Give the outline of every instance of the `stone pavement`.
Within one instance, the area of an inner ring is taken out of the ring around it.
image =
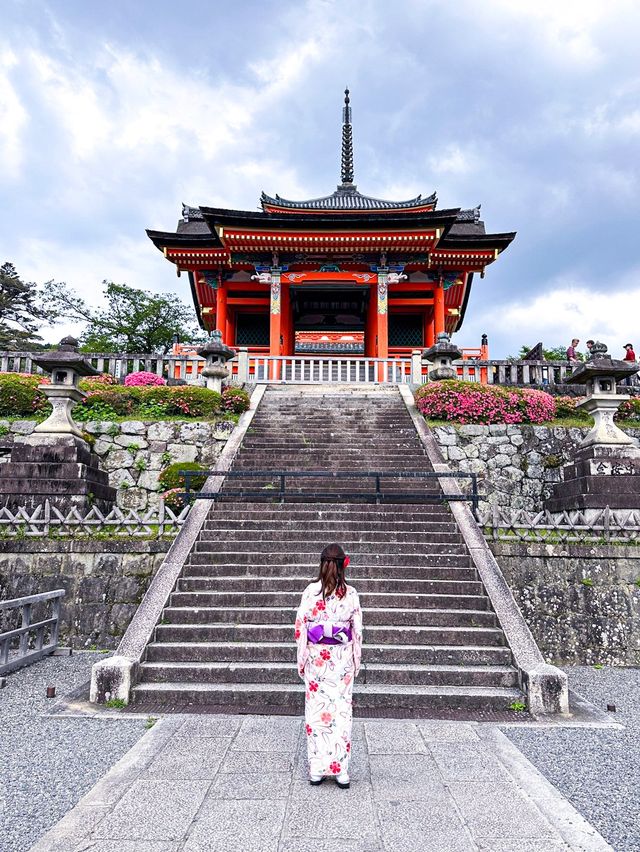
[[[306,741],[302,719],[288,717],[168,716],[159,721],[56,826],[32,848],[32,852],[257,852],[373,852],[377,850],[440,852],[543,852],[612,850],[602,838],[495,726],[460,722],[355,721],[351,789],[343,792],[329,779],[316,789],[306,782]]]

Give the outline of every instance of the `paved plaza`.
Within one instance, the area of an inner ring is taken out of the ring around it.
[[[96,654],[78,654],[70,658],[52,658],[9,677],[7,689],[0,691],[0,852],[193,852],[197,850],[300,850],[353,852],[367,850],[486,850],[522,852],[613,849],[620,852],[640,849],[635,833],[638,801],[633,783],[637,752],[637,709],[622,703],[640,684],[639,670],[577,670],[574,679],[599,700],[617,700],[626,728],[496,726],[492,724],[433,721],[355,720],[351,790],[342,792],[330,779],[314,789],[306,781],[304,725],[299,717],[167,715],[147,730],[148,719],[133,714],[101,711],[97,716],[49,715],[53,705],[44,698],[44,685],[55,681],[60,694],[82,683]]]
[[[455,722],[360,721],[355,723],[352,786],[345,792],[328,779],[317,789],[306,781],[306,739],[301,719],[288,717],[259,717],[175,716],[162,719],[51,832],[33,847],[33,852],[121,852],[128,849],[152,852],[208,852],[212,850],[313,852],[395,850],[402,852],[425,849],[458,852],[470,850],[602,850],[611,849],[496,727]]]

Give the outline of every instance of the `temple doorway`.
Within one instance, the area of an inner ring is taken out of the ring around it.
[[[295,338],[295,354],[310,354],[315,353],[330,354],[363,355],[365,351],[365,331],[369,294],[369,288],[355,288],[330,286],[312,288],[291,286],[291,306]]]

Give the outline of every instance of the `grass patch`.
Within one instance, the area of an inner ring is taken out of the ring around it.
[[[522,712],[526,711],[527,707],[525,703],[516,700],[509,705],[509,709],[516,712]]]
[[[122,709],[127,706],[125,700],[120,698],[115,698],[105,702],[105,706],[111,709]]]

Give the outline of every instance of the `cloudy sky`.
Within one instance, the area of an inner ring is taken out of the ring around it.
[[[182,202],[256,210],[261,189],[296,199],[328,194],[338,182],[342,91],[347,83],[352,89],[356,181],[361,192],[397,200],[437,190],[441,207],[481,205],[488,231],[518,231],[514,244],[475,286],[458,344],[474,347],[486,331],[494,358],[516,353],[521,344],[564,345],[571,336],[602,338],[616,354],[628,339],[640,346],[640,59],[640,4],[635,0],[321,0],[191,0],[188,4],[167,0],[0,0],[0,262],[11,260],[26,280],[65,280],[90,300],[98,298],[100,281],[108,279],[156,291],[176,290],[189,300],[187,285],[146,238],[144,228],[174,229]]]

